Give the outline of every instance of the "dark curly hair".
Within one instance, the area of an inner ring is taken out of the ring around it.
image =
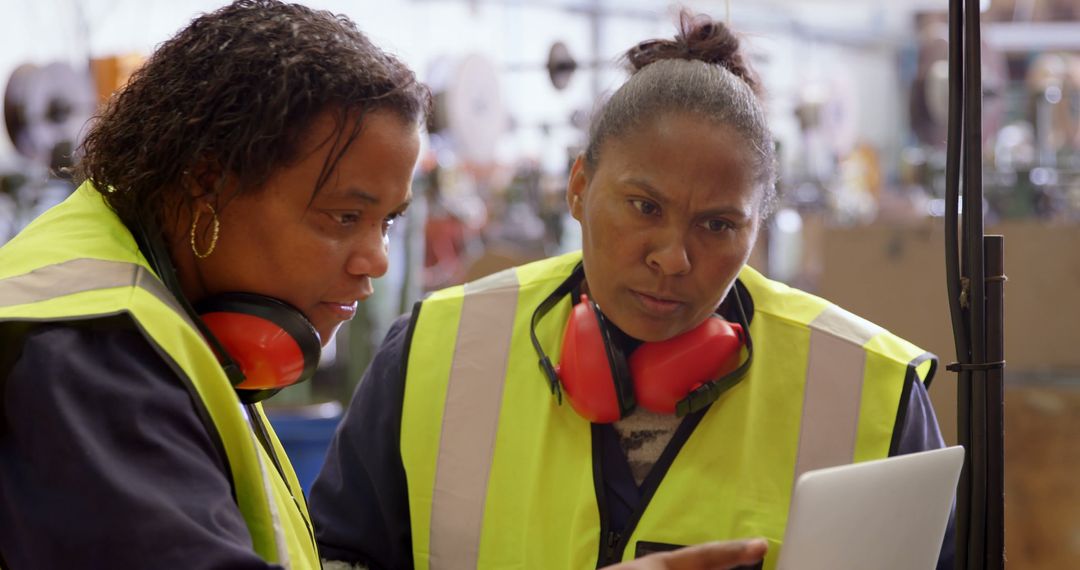
[[[299,142],[316,116],[328,110],[338,114],[333,150],[311,195],[321,188],[340,158],[361,131],[363,114],[381,110],[393,111],[404,120],[420,124],[430,109],[430,94],[405,64],[372,44],[347,17],[272,0],[240,0],[213,12],[204,14],[159,47],[122,90],[110,100],[81,145],[77,175],[92,182],[127,226],[163,227],[166,205],[190,203],[183,190],[182,177],[206,165],[237,180],[239,193],[256,192],[278,168],[298,159]]]

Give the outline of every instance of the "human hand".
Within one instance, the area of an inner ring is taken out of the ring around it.
[[[767,542],[762,539],[735,541],[713,542],[650,555],[633,561],[607,567],[608,570],[726,570],[745,565],[756,564],[762,560],[767,550]]]

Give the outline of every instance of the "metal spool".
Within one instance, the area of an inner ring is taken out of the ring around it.
[[[1036,133],[1046,151],[1056,153],[1070,146],[1080,147],[1080,57],[1066,53],[1044,53],[1035,58],[1028,69],[1026,84],[1035,107]]]
[[[563,90],[569,83],[579,66],[577,62],[570,52],[565,43],[558,41],[551,46],[545,66],[548,72],[549,79],[553,87],[557,90]]]
[[[508,126],[507,114],[501,96],[497,67],[483,56],[472,54],[461,59],[436,65],[430,74],[429,84],[434,94],[434,110],[429,129],[431,133],[446,136],[459,156],[464,160],[484,164],[494,161],[497,142]]]
[[[54,155],[57,149],[76,147],[86,124],[92,116],[96,108],[97,100],[93,84],[88,72],[80,71],[65,63],[57,62],[42,66],[24,63],[13,72],[6,87],[4,99],[4,121],[9,136],[18,152],[35,163],[49,165],[55,162]]]
[[[918,68],[912,87],[909,110],[912,129],[922,143],[933,146],[943,146],[945,142],[948,108],[949,67],[948,62],[948,29],[944,23],[929,24],[920,34]],[[1005,113],[1005,101],[1003,96],[1008,76],[1007,67],[1004,55],[983,43],[981,47],[981,65],[983,97],[982,129],[986,140],[991,137],[1003,126]]]

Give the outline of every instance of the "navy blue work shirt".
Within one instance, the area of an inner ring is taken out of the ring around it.
[[[39,325],[18,345],[0,332],[0,567],[6,570],[69,568],[281,569],[256,555],[248,528],[235,500],[228,463],[214,432],[202,421],[189,390],[127,316],[63,325]]]

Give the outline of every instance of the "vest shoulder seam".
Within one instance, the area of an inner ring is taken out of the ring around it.
[[[886,358],[894,362],[907,366],[911,362],[896,357],[866,344],[860,344],[851,339],[827,330],[818,328],[814,329],[821,333],[858,347],[869,353]],[[760,305],[755,312],[794,327],[809,330],[813,329],[809,323],[788,317],[767,309],[759,309]],[[911,344],[917,348],[919,353],[913,358],[917,360],[930,353],[875,323],[881,329],[870,340],[886,335],[895,339]],[[831,306],[838,306],[829,302]]]

